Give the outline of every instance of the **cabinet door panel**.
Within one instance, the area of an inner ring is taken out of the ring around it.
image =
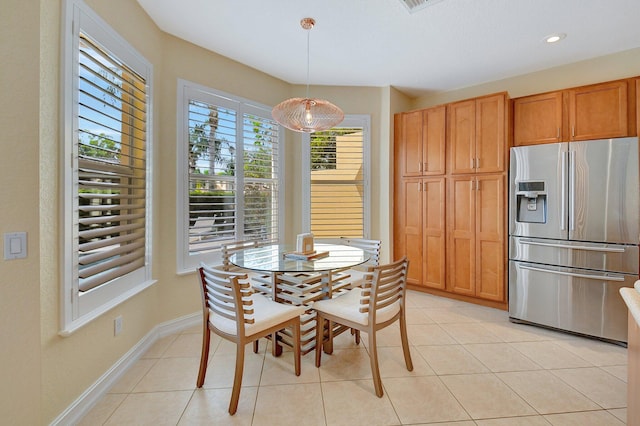
[[[423,152],[424,175],[441,175],[445,173],[446,119],[446,106],[442,106],[428,109],[424,111],[423,120],[423,133],[424,137]]]
[[[423,137],[422,133],[423,127],[422,118],[423,114],[422,111],[414,111],[416,112],[403,113],[401,121],[401,131],[402,135],[401,140],[401,167],[403,176],[420,176],[422,173],[422,151]]]
[[[446,237],[445,220],[445,178],[437,178],[423,180],[424,240],[423,244],[425,253],[424,264],[424,277],[423,281],[425,286],[444,290],[446,286],[445,275],[445,241]]]
[[[493,96],[476,99],[476,121],[475,144],[475,155],[476,159],[475,168],[477,173],[500,172],[505,170],[506,131],[505,110],[505,95],[502,94]]]
[[[478,176],[478,188],[476,192],[476,210],[477,214],[476,231],[476,296],[483,298],[498,301],[504,301],[505,265],[505,179],[503,175]]]
[[[627,91],[627,81],[619,81],[578,88],[569,90],[569,115],[571,140],[583,140],[620,137],[628,136]]]
[[[410,263],[407,280],[408,284],[414,284],[418,285],[422,283],[423,273],[423,220],[421,183],[420,179],[408,179],[403,181],[402,189],[403,193],[402,201],[403,203],[402,216],[399,218],[402,225],[402,240],[405,252],[401,254],[408,256]],[[398,252],[395,257],[399,258]]]
[[[448,289],[454,292],[474,296],[475,292],[475,198],[474,191],[475,177],[465,177],[463,178],[451,178],[448,193],[448,212],[447,225],[449,236],[447,251],[448,255]]]
[[[514,145],[518,146],[560,142],[562,138],[563,96],[562,91],[544,94],[515,99],[513,103],[514,135]]]
[[[472,173],[474,169],[473,159],[475,156],[475,100],[471,100],[450,104],[448,107],[448,139],[450,172],[454,174],[463,173]]]

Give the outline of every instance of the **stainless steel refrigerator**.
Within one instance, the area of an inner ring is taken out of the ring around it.
[[[616,342],[627,342],[627,311],[619,292],[620,287],[632,287],[639,273],[640,222],[638,160],[638,137],[576,142],[568,142],[512,148],[510,154],[509,235],[509,315],[512,321],[537,324]]]

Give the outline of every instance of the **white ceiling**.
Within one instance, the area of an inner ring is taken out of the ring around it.
[[[393,86],[412,96],[467,87],[634,48],[640,47],[640,0],[441,0],[411,14],[399,0],[137,0],[159,27],[166,32],[293,84],[307,84],[307,32],[300,27],[299,20],[308,16],[316,19],[316,26],[310,33],[310,83],[316,85],[361,86]],[[556,32],[567,33],[566,39],[552,45],[542,42],[545,36]]]

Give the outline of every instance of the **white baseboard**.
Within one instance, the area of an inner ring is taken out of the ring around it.
[[[94,383],[87,389],[68,407],[50,424],[53,425],[68,425],[78,423],[98,402],[109,390],[126,372],[158,339],[184,330],[202,323],[202,312],[197,312],[157,325],[124,355]]]

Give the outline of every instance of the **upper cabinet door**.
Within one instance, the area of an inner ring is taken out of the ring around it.
[[[449,153],[449,169],[452,174],[472,173],[475,172],[475,137],[476,127],[475,100],[470,100],[454,103],[448,105],[448,131]]]
[[[586,140],[629,136],[628,121],[628,81],[616,81],[614,82],[606,83],[577,88],[569,90],[569,122],[570,140]]]
[[[424,139],[423,144],[423,175],[441,175],[445,173],[445,157],[446,135],[446,106],[445,105],[425,110],[423,114],[423,135]]]
[[[554,92],[515,99],[513,103],[514,146],[518,146],[551,143],[559,142],[562,140],[563,92]]]
[[[500,94],[498,95],[484,97],[476,99],[476,121],[475,144],[475,171],[479,173],[500,172],[506,170],[506,119],[505,115],[506,111],[506,95]]]
[[[456,174],[500,172],[505,170],[506,156],[506,133],[507,129],[506,112],[506,94],[499,94],[450,104],[448,108],[449,155],[450,173]]]
[[[400,153],[399,164],[402,176],[418,176],[422,175],[423,163],[422,165],[423,124],[422,119],[423,115],[422,111],[413,111],[415,112],[402,113],[400,120],[400,129],[399,152]]]
[[[413,177],[445,174],[446,119],[446,106],[440,106],[427,109],[404,113],[396,115],[395,129],[396,133],[395,140],[396,165],[399,169],[399,176],[406,177]]]

